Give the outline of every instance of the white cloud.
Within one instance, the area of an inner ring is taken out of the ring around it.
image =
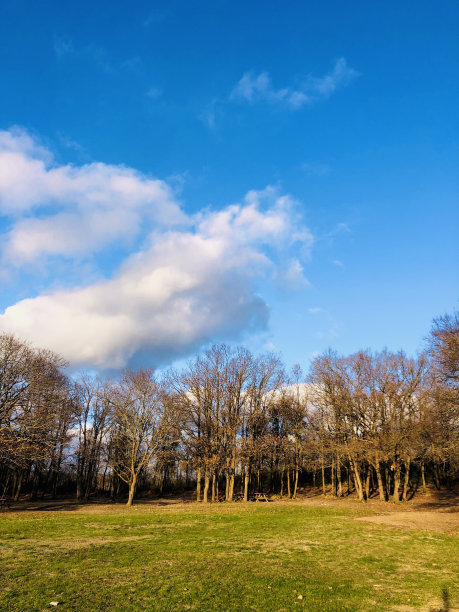
[[[263,101],[273,104],[282,104],[293,110],[297,110],[308,104],[311,104],[321,99],[326,99],[339,88],[344,86],[360,74],[348,66],[345,58],[339,58],[335,64],[331,72],[321,77],[307,76],[298,88],[290,87],[276,89],[273,85],[268,72],[262,72],[257,75],[252,72],[245,73],[231,93],[230,99],[234,101],[245,101],[251,103]]]
[[[11,227],[7,234],[2,236],[2,255],[4,260],[17,265],[33,261],[44,255],[81,255],[97,251],[118,240],[126,242],[134,238],[147,225],[158,224],[169,226],[190,222],[177,204],[170,186],[163,181],[147,177],[131,168],[100,163],[93,163],[80,166],[54,164],[51,153],[25,132],[17,128],[12,130],[0,132],[0,214],[11,217]]]
[[[64,355],[74,365],[84,364],[104,368],[119,368],[125,366],[139,352],[149,354],[155,366],[185,353],[216,337],[235,336],[251,327],[259,328],[266,324],[268,313],[266,305],[253,291],[245,267],[251,258],[237,261],[227,239],[205,237],[188,233],[171,233],[155,237],[154,244],[148,251],[132,256],[113,279],[100,282],[84,288],[58,292],[21,301],[7,309],[0,317],[0,329],[14,332],[40,346],[47,346]]]
[[[137,234],[140,226],[147,226],[148,244],[127,259],[112,277],[81,287],[48,292],[11,304],[0,316],[0,331],[12,332],[40,346],[51,348],[65,356],[73,366],[83,365],[104,368],[117,368],[140,362],[158,366],[198,349],[205,342],[221,339],[234,339],[251,330],[266,328],[269,309],[256,289],[258,280],[278,279],[285,267],[279,259],[288,262],[286,276],[293,282],[303,279],[300,257],[306,259],[314,238],[303,224],[295,201],[272,188],[249,192],[242,201],[218,211],[204,210],[193,216],[186,215],[174,200],[169,186],[162,181],[150,179],[131,169],[97,163],[79,167],[55,165],[49,152],[24,132],[0,133],[0,212],[11,221],[12,227],[5,237],[7,262],[26,263],[39,256],[53,255],[70,258],[91,253],[104,244],[111,244]]]

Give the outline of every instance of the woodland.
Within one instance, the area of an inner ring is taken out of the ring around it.
[[[189,361],[181,371],[171,369],[158,374],[151,369],[125,370],[118,378],[99,378],[86,373],[68,374],[66,360],[49,350],[36,348],[10,334],[0,334],[0,495],[3,502],[72,496],[80,502],[96,499],[127,501],[129,507],[136,497],[151,497],[172,493],[179,495],[192,491],[198,502],[236,501],[247,502],[262,494],[295,499],[300,488],[315,487],[318,491],[340,497],[352,495],[363,501],[373,497],[386,502],[406,501],[430,487],[455,489],[459,474],[459,312],[434,319],[423,353],[414,358],[403,353],[361,351],[344,357],[331,350],[314,358],[306,375],[297,365],[289,373],[275,354],[255,355],[245,348],[215,345]]]

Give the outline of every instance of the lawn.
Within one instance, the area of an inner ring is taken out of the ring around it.
[[[458,575],[458,538],[451,534],[415,529],[400,528],[355,519],[378,513],[371,505],[325,503],[318,500],[314,503],[291,502],[199,505],[194,503],[163,506],[144,504],[127,509],[122,506],[71,506],[65,511],[5,512],[0,513],[0,549],[1,561],[0,610],[36,611],[53,609],[50,602],[60,602],[57,609],[78,611],[181,610],[248,610],[273,611],[304,610],[311,611],[342,610],[438,610],[442,608],[442,593],[448,593],[451,609],[459,605],[459,589],[453,584]]]

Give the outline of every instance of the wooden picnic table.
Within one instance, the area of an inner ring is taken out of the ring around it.
[[[269,502],[269,500],[266,494],[264,493],[256,493],[254,494],[255,502],[266,501],[264,502]]]

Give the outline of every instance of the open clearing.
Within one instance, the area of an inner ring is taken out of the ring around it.
[[[203,505],[165,500],[139,504],[130,509],[120,505],[82,505],[45,502],[0,512],[0,610],[29,611],[51,610],[50,602],[59,602],[58,609],[78,611],[179,610],[258,610],[262,611],[383,610],[459,610],[458,516],[453,497],[443,502],[420,496],[418,502],[395,506],[377,502],[363,503],[319,497],[264,503]]]

